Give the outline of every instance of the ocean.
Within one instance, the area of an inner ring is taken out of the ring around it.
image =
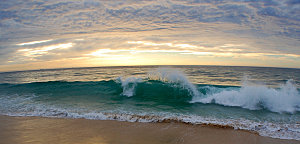
[[[33,116],[63,118],[78,118],[102,120],[113,120],[135,122],[176,122],[224,127],[229,127],[256,132],[260,135],[275,138],[300,140],[300,69],[284,68],[227,66],[132,66],[128,67],[102,67],[57,69],[9,72],[0,72],[0,114],[11,116]]]

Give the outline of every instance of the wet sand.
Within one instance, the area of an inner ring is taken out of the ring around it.
[[[0,144],[23,144],[27,143],[34,144],[111,144],[197,144],[201,143],[210,144],[241,144],[239,143],[248,144],[300,144],[300,141],[275,139],[267,137],[263,137],[251,132],[229,129],[231,128],[221,128],[205,126],[184,124],[182,123],[136,123],[113,121],[92,120],[80,119],[64,119],[52,118],[30,117],[18,117],[0,116]]]

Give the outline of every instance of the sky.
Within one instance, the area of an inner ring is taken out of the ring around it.
[[[0,71],[12,71],[38,69],[84,67],[140,65],[209,65],[254,66],[279,67],[300,68],[300,0],[170,0],[161,0],[157,1],[147,0],[118,0],[114,1],[82,0],[0,0]]]

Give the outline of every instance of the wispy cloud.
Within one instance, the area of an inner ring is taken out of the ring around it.
[[[19,46],[30,45],[42,43],[48,42],[53,40],[51,38],[50,40],[46,40],[36,41],[28,42],[16,44],[17,45]]]
[[[73,45],[73,43],[67,43],[63,44],[59,44],[47,46],[34,48],[27,48],[18,50],[18,52],[22,53],[23,56],[32,57],[36,57],[48,54],[51,51],[57,49],[67,49],[72,47]]]
[[[129,41],[126,43],[133,44],[139,44],[149,46],[166,46],[170,47],[185,48],[192,48],[190,49],[201,48],[194,45],[186,44],[181,44],[165,43],[156,43],[144,41]]]

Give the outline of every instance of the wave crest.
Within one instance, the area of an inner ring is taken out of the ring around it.
[[[191,83],[185,75],[184,73],[178,70],[169,68],[159,68],[154,71],[149,72],[148,75],[148,79],[151,80],[158,80],[164,82],[172,83],[174,84],[178,84],[181,88],[186,89],[190,92],[191,95],[195,96],[199,96],[199,92],[194,84]]]
[[[121,83],[121,85],[123,89],[123,91],[121,95],[123,95],[129,97],[133,96],[135,93],[135,89],[138,83],[142,82],[142,79],[141,78],[131,77],[125,78],[119,77],[115,80],[120,83]]]
[[[159,68],[155,70],[150,72],[149,72],[147,77],[143,82],[143,79],[138,77],[126,77],[128,78],[118,77],[116,80],[119,84],[120,82],[123,89],[122,95],[129,97],[135,95],[137,88],[136,88],[139,82],[140,83],[150,81],[158,81],[170,84],[174,87],[178,87],[182,89],[187,90],[191,96],[199,96],[199,92],[194,84],[191,83],[185,75],[185,74],[178,70],[169,68]],[[154,84],[156,83],[151,83]]]
[[[267,109],[273,112],[277,112],[281,113],[284,112],[293,113],[300,110],[300,95],[292,80],[288,80],[285,84],[280,86],[278,89],[272,88],[262,85],[252,84],[248,81],[244,82],[240,89],[226,90],[217,93],[195,97],[193,97],[191,103],[201,102],[202,103],[214,103],[226,106],[236,106],[252,110]]]

